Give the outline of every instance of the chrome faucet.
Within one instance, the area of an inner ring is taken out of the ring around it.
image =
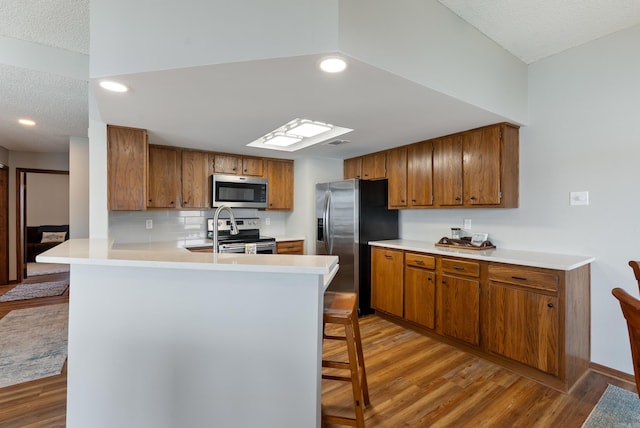
[[[218,240],[218,221],[220,212],[224,210],[228,211],[230,218],[231,222],[231,226],[230,235],[236,235],[239,233],[234,215],[232,210],[229,206],[225,205],[220,205],[216,210],[214,215],[213,224],[213,253],[219,253]]]

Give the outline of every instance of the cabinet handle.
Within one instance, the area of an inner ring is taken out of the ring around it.
[[[470,200],[474,201],[477,199],[475,198],[477,197],[473,196],[469,198],[471,199]]]
[[[459,271],[464,271],[464,267],[458,266],[453,266],[453,269]]]
[[[456,197],[455,200],[457,201],[461,201],[462,198],[460,197]]]
[[[442,280],[442,284],[444,285],[448,285],[447,284],[446,280]]]
[[[385,255],[384,257],[389,260],[393,259],[391,258],[393,257],[389,255]]]
[[[412,199],[412,202],[415,203],[416,203],[416,199]]]
[[[414,263],[421,265],[422,265],[425,263],[421,260],[416,259],[415,261],[414,259]]]
[[[523,281],[527,281],[527,278],[515,276],[512,276],[512,279],[517,280]]]
[[[433,282],[433,278],[429,277],[427,280],[431,282]]]
[[[403,199],[401,199],[401,203],[405,203],[405,200]]]
[[[550,308],[553,308],[554,307],[553,303],[549,303],[546,305]]]
[[[188,202],[190,201],[187,200],[183,201],[184,206],[185,205],[188,205],[190,203]]]

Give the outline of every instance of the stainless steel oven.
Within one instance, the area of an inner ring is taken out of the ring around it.
[[[243,253],[247,252],[247,244],[255,244],[256,254],[276,254],[276,243],[275,238],[260,235],[259,225],[260,221],[258,218],[236,218],[236,222],[239,234],[235,235],[231,235],[231,221],[228,219],[219,219],[217,227],[218,231],[218,253]],[[213,219],[208,219],[208,237],[213,240]]]

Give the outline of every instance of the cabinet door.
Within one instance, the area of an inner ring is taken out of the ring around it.
[[[215,154],[214,161],[214,170],[216,174],[221,174],[238,175],[241,170],[242,165],[242,161],[241,157],[237,156],[230,155],[224,154]]]
[[[431,206],[433,203],[433,143],[429,141],[413,144],[408,147],[407,174],[408,207],[420,207]]]
[[[387,166],[388,188],[388,204],[389,208],[402,208],[407,207],[407,146],[391,150],[387,154]]]
[[[462,205],[463,200],[462,150],[462,142],[460,136],[452,136],[439,139],[433,142],[434,147],[433,156],[433,173],[434,201],[437,206],[455,206]]]
[[[255,176],[262,177],[264,172],[263,169],[263,158],[246,157],[242,157],[242,175]]]
[[[372,306],[377,310],[401,317],[403,317],[403,252],[399,250],[393,250],[376,247],[372,247],[372,275],[371,279],[372,287]]]
[[[149,146],[148,196],[147,208],[175,208],[180,206],[178,197],[179,179],[179,151],[175,148],[155,146]]]
[[[498,205],[501,201],[500,177],[501,147],[499,126],[494,126],[477,130],[463,134],[463,169],[464,205]]]
[[[554,375],[558,375],[559,335],[559,310],[557,297],[507,286],[498,282],[490,281],[489,285],[488,332],[488,350]]]
[[[208,152],[188,151],[186,150],[182,152],[181,158],[182,166],[181,170],[182,176],[182,207],[187,208],[210,208],[210,203],[208,178],[209,164],[208,166],[209,156]]]
[[[147,139],[147,131],[143,129],[130,128],[107,125],[107,157],[108,193],[108,210],[145,210],[147,201],[147,189],[146,185],[147,175],[147,158],[148,154]]]
[[[442,303],[440,307],[441,313],[442,333],[475,345],[479,345],[479,295],[480,288],[478,280],[469,279],[460,277],[442,274],[441,286],[438,291],[442,296]]]
[[[435,309],[436,285],[435,281],[436,275],[434,271],[407,266],[406,265],[405,271],[404,310],[404,316],[406,320],[412,321],[431,329],[435,329]]]
[[[343,163],[343,176],[345,180],[355,178],[361,178],[361,169],[362,161],[361,157],[356,157],[358,158],[345,159]]]
[[[275,160],[269,159],[267,162],[268,198],[269,210],[293,210],[293,192],[294,180],[293,161],[287,160]]]
[[[362,162],[361,179],[382,179],[386,178],[386,152],[380,152],[367,155],[362,157]]]

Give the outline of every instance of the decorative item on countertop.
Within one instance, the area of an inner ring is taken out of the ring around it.
[[[493,249],[497,248],[488,240],[485,240],[476,245],[475,243],[472,243],[472,237],[464,237],[460,239],[455,239],[446,237],[442,237],[435,246],[474,250],[482,250]]]
[[[257,254],[257,244],[253,243],[246,243],[245,246],[245,253],[248,254]]]
[[[454,239],[459,240],[461,237],[461,229],[456,227],[457,228],[451,228],[451,238]]]

